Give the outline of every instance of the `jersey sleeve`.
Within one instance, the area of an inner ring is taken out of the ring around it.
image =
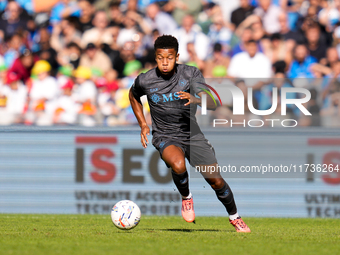
[[[205,80],[202,74],[199,70],[200,69],[195,68],[193,74],[191,82],[191,94],[197,94],[204,91],[203,88],[207,87],[203,84],[205,84]]]
[[[135,98],[138,99],[144,95],[145,95],[144,91],[140,83],[140,76],[138,76],[135,80],[131,88],[132,93]]]

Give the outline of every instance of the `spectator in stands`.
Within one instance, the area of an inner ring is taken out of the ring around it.
[[[309,27],[315,25],[313,24],[318,24],[317,20],[316,18],[312,18],[307,15],[306,17],[303,17],[301,25],[299,24],[297,24],[301,26],[298,26],[300,31],[298,32],[305,34],[307,30]]]
[[[20,6],[16,1],[12,0],[10,2],[9,0],[6,9],[6,15],[3,15],[1,19],[0,20],[0,38],[4,39],[5,38],[13,36],[14,34],[18,32],[22,32],[27,30],[27,25],[28,19],[24,19],[23,17],[20,17],[21,11],[22,13],[22,9]]]
[[[147,19],[146,20],[148,24],[152,30],[156,29],[159,31],[160,35],[167,34],[173,34],[173,32],[177,29],[177,25],[174,19],[170,15],[166,13],[161,11],[159,7],[156,3],[153,3],[148,6],[146,10]]]
[[[199,59],[204,60],[208,57],[209,43],[209,38],[201,32],[199,27],[195,26],[195,22],[193,16],[188,15],[183,18],[182,27],[181,27],[175,31],[174,36],[178,39],[179,45],[179,61],[184,63],[189,61],[189,54],[187,50],[187,45],[189,42],[193,42],[195,46],[195,50]]]
[[[293,49],[296,43],[303,43],[304,41],[304,36],[300,33],[292,31],[289,27],[287,14],[285,12],[281,12],[278,17],[278,19],[280,26],[280,30],[279,32],[285,41],[287,42],[290,49]]]
[[[120,54],[121,47],[119,47],[118,42],[117,42],[120,29],[118,26],[114,26],[109,28],[111,32],[112,36],[112,41],[111,45],[105,44],[105,42],[102,46],[102,50],[110,59],[112,67],[119,73],[120,77],[121,77],[123,72],[124,66],[124,62],[120,56],[121,52]]]
[[[211,48],[212,49],[214,44],[219,43],[222,45],[223,50],[226,54],[229,50],[230,41],[232,37],[232,33],[230,29],[226,27],[222,16],[220,15],[216,15],[213,20],[213,24],[211,25],[209,30],[208,37],[210,38],[210,42]]]
[[[32,73],[38,77],[33,82],[32,87],[30,93],[31,107],[35,112],[43,108],[46,101],[50,100],[54,100],[57,96],[59,92],[59,90],[56,79],[54,77],[50,76],[51,66],[46,60],[40,60],[35,63],[33,68]]]
[[[123,22],[124,18],[123,14],[120,10],[120,2],[118,2],[112,1],[109,6],[109,13],[110,21],[109,25],[110,27],[114,27],[116,26],[120,28],[124,28],[124,26]]]
[[[59,90],[57,82],[55,78],[50,76],[51,66],[47,61],[43,60],[38,60],[35,64],[32,70],[32,74],[36,75],[38,79],[34,79],[32,83],[32,87],[29,94],[29,108],[28,113],[26,116],[26,123],[33,123],[37,125],[52,125],[52,115],[47,111],[47,104],[52,101],[56,99],[59,93]]]
[[[81,12],[79,7],[77,4],[77,2],[68,0],[61,0],[52,8],[50,16],[50,22],[53,24],[60,22],[63,18],[66,18],[70,16],[80,17]]]
[[[248,18],[241,23],[235,32],[236,35],[242,38],[240,43],[244,42],[243,35],[245,30],[246,30],[250,29],[251,33],[251,39],[252,39],[258,42],[259,46],[259,50],[262,52],[263,44],[269,43],[269,40],[264,29],[263,24],[261,18],[255,15],[250,15],[252,16],[248,16]]]
[[[52,68],[51,73],[54,77],[56,75],[59,65],[57,59],[57,52],[51,47],[50,42],[51,37],[49,32],[47,28],[42,28],[38,31],[39,35],[39,40],[38,44],[39,46],[39,50],[37,53],[38,57],[42,60],[46,60],[50,64]]]
[[[27,89],[25,85],[21,82],[19,76],[16,74],[11,72],[7,74],[6,81],[7,85],[3,87],[0,92],[0,98],[4,99],[5,104],[0,106],[0,125],[4,125],[17,124],[23,123],[24,117],[24,113],[27,97]]]
[[[20,50],[23,50],[25,47],[23,43],[23,39],[21,35],[17,33],[8,38],[7,43],[7,50],[4,55],[5,64],[7,67],[11,67],[14,61],[18,58],[20,54]]]
[[[59,52],[58,57],[58,63],[62,66],[66,66],[70,65],[74,68],[72,69],[77,69],[79,65],[80,59],[82,52],[82,51],[78,44],[72,42],[68,44],[65,49]]]
[[[56,51],[60,51],[64,49],[69,43],[77,43],[79,46],[81,42],[81,36],[82,36],[79,30],[77,30],[77,25],[76,21],[73,17],[69,17],[62,20],[60,24],[56,24],[54,25],[51,39],[51,45]]]
[[[75,71],[74,75],[76,84],[75,95],[76,102],[83,104],[87,102],[92,103],[90,104],[95,105],[96,99],[96,89],[95,85],[91,80],[91,69],[87,67],[79,66]]]
[[[231,18],[232,28],[234,31],[248,16],[252,15],[255,8],[256,7],[251,6],[249,2],[249,0],[239,0],[240,4],[240,7],[232,12],[231,14]]]
[[[96,46],[100,46],[103,43],[109,44],[109,46],[112,42],[112,36],[110,32],[107,28],[109,22],[106,14],[105,11],[97,11],[95,15],[93,21],[93,23],[94,27],[84,32],[83,36],[82,37],[81,46],[84,47],[90,43],[94,43]]]
[[[231,58],[232,57],[236,54],[245,51],[245,45],[248,41],[252,39],[252,32],[251,28],[247,28],[243,30],[241,35],[240,38],[240,42],[229,51],[228,54]]]
[[[200,70],[204,71],[203,70],[205,66],[205,62],[199,58],[195,49],[195,46],[193,42],[189,42],[187,45],[187,50],[189,57],[188,62],[186,62],[186,65],[193,66],[194,66]]]
[[[149,70],[150,69],[155,67],[156,65],[155,54],[154,47],[153,47],[155,39],[159,36],[159,33],[157,29],[152,32],[152,36],[144,35],[143,36],[140,40],[135,42],[135,46],[137,50],[135,50],[136,57],[142,64],[144,68]]]
[[[268,40],[268,35],[267,35],[263,25],[263,23],[261,19],[259,17],[255,16],[257,19],[252,23],[250,27],[252,30],[252,37],[256,42],[257,40],[258,44],[262,46],[263,42],[269,41]]]
[[[329,47],[326,52],[326,58],[324,62],[322,63],[326,66],[332,68],[334,64],[338,62],[339,58],[339,55],[337,50],[336,47]]]
[[[286,42],[282,40],[282,36],[278,33],[276,33],[271,35],[270,39],[270,43],[264,48],[264,53],[271,61],[273,63],[280,61],[285,61],[288,66],[291,63],[292,59],[292,52],[287,46]]]
[[[171,0],[163,7],[166,12],[171,13],[174,19],[177,23],[177,24],[182,25],[183,18],[188,15],[189,15],[193,16],[195,20],[199,17],[198,16],[202,9],[202,1],[198,0]]]
[[[223,16],[223,15],[219,6],[213,2],[205,2],[203,6],[203,10],[199,15],[196,20],[196,23],[200,26],[202,31],[204,34],[208,34],[210,27],[210,26],[213,22],[214,17],[217,16],[222,16],[223,18],[223,19],[228,26],[229,27],[231,26],[225,19]]]
[[[333,41],[333,46],[336,47],[336,48],[338,52],[339,57],[340,55],[340,26],[337,26],[334,30],[332,35]]]
[[[152,31],[150,27],[145,20],[145,19],[140,16],[137,12],[129,11],[125,14],[124,20],[124,24],[125,28],[121,29],[118,36],[117,40],[117,44],[121,47],[127,42],[136,40],[137,37],[138,39],[138,31],[141,31],[145,34],[149,35]]]
[[[127,2],[124,8],[123,14],[125,14],[129,11],[137,12],[138,14],[143,15],[144,15],[146,11],[146,7],[153,2],[156,2],[157,0],[156,1],[152,0],[143,1],[139,0],[124,0],[127,1]],[[140,4],[144,5],[142,9]],[[117,2],[121,2],[123,1],[117,0]]]
[[[68,65],[66,66],[61,66],[58,70],[56,77],[59,89],[65,85],[69,80],[71,80],[72,75],[74,70],[72,66]]]
[[[249,40],[245,45],[246,51],[237,54],[232,57],[230,63],[228,71],[228,75],[233,78],[249,78],[245,80],[247,86],[253,86],[258,83],[258,79],[262,79],[266,80],[271,77],[271,63],[269,59],[262,53],[258,51],[258,46],[255,40]]]
[[[0,92],[6,82],[7,75],[8,73],[8,69],[4,63],[0,64]]]
[[[97,1],[93,1],[93,4],[96,10],[108,10],[111,3],[113,2],[117,2],[119,3],[123,1],[119,0],[95,0]]]
[[[134,115],[132,108],[128,99],[129,90],[127,89],[119,89],[116,93],[116,98],[117,98],[116,102],[117,106],[121,109],[120,117],[122,121],[120,124],[123,125],[134,125],[138,124],[138,123],[133,115]]]
[[[153,48],[150,44],[152,43],[152,37],[146,35],[141,32],[138,32],[136,38],[133,43],[134,43],[134,54],[138,60],[142,63],[143,67],[149,63],[155,63],[155,53]]]
[[[133,42],[129,41],[131,42],[126,42],[123,47],[121,51],[120,52],[120,58],[122,59],[122,63],[121,74],[119,71],[121,70],[117,70],[118,72],[118,77],[121,78],[125,76],[124,71],[126,62],[127,63],[136,60],[136,58],[134,54],[135,47]]]
[[[318,24],[314,23],[307,28],[306,33],[307,43],[307,47],[311,56],[315,58],[318,62],[326,56],[326,51],[327,47],[326,42],[322,36],[321,35],[320,28]]]
[[[275,74],[278,73],[286,73],[287,65],[287,63],[286,62],[281,60],[282,61],[278,61],[274,63],[273,63],[272,67],[273,71]]]
[[[79,124],[87,126],[95,126],[96,122],[94,117],[97,111],[95,104],[96,104],[97,93],[95,84],[91,80],[91,69],[87,68],[88,67],[79,66],[76,70],[74,74],[76,81],[76,88],[74,92],[74,97],[75,101],[81,105],[79,112]]]
[[[321,25],[325,27],[326,27],[327,31],[332,31],[340,20],[340,1],[336,0],[331,2],[327,1],[322,1],[323,6],[324,5],[322,10],[318,13],[318,20]]]
[[[273,4],[271,0],[259,0],[259,6],[254,10],[254,14],[258,15],[263,21],[263,25],[266,32],[266,33],[270,34],[277,33],[280,31],[280,24],[278,20],[278,17],[282,11],[281,8]]]
[[[84,54],[81,56],[80,61],[80,66],[82,66],[90,68],[97,68],[101,70],[101,71],[105,73],[111,70],[112,68],[111,62],[109,58],[102,50],[98,49],[96,45],[92,43],[90,43],[86,46]]]
[[[123,72],[125,77],[121,80],[121,87],[127,89],[129,89],[140,72],[142,68],[142,64],[137,60],[131,60],[125,63],[124,70]]]
[[[56,124],[66,124],[71,125],[76,124],[78,111],[79,111],[80,105],[75,102],[73,94],[73,88],[74,84],[72,80],[68,78],[65,82],[61,87],[62,94],[55,100],[48,105],[49,110],[53,116],[53,123]]]
[[[95,9],[93,5],[91,0],[79,0],[78,3],[79,7],[81,11],[81,14],[78,20],[80,31],[83,33],[88,30],[92,28],[94,26],[92,22],[94,18]]]
[[[11,68],[9,68],[9,72],[17,74],[21,80],[25,83],[27,82],[31,75],[31,71],[33,67],[34,63],[39,59],[37,57],[33,55],[31,51],[27,49],[25,49],[21,54],[14,62]]]
[[[34,10],[34,7],[31,0],[17,0],[16,2],[19,4],[22,9],[22,11],[20,15],[21,17],[25,17],[25,18],[29,15],[35,14],[33,8]],[[8,2],[12,1],[11,0],[7,0],[5,1],[1,1],[0,4],[0,12],[2,12],[6,11],[6,9]]]
[[[295,47],[294,52],[294,59],[289,68],[287,75],[288,78],[313,78],[313,74],[311,68],[314,63],[317,63],[317,61],[314,57],[310,56],[307,47],[303,44],[299,44]]]
[[[216,43],[213,48],[213,54],[212,58],[206,61],[206,63],[203,74],[205,78],[209,78],[226,77],[227,73],[227,69],[229,65],[231,59],[223,54],[222,46],[220,43]]]
[[[111,45],[106,45],[109,46],[112,50],[119,51],[119,47],[120,48],[118,44],[118,37],[120,30],[119,26],[113,26],[108,28],[112,36],[112,41]],[[103,48],[105,47],[105,43],[104,42],[102,46]]]
[[[112,84],[107,84],[107,85],[103,91],[98,95],[98,102],[99,108],[104,117],[104,123],[109,126],[114,126],[120,124],[121,124],[122,120],[120,117],[121,109],[117,106],[116,99],[116,92],[119,88],[117,84],[115,83],[110,83]]]
[[[234,1],[216,0],[214,0],[214,4],[215,2],[218,9],[219,9],[219,13],[222,13],[224,18],[226,21],[230,21],[231,19],[231,15],[232,11],[239,7],[239,1],[234,0]]]

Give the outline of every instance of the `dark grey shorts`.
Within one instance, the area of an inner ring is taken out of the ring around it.
[[[174,145],[182,149],[191,166],[195,167],[199,165],[210,165],[218,162],[215,156],[215,152],[213,147],[210,143],[204,136],[204,135],[200,133],[190,138],[190,141],[185,141],[178,139],[166,137],[158,136],[159,137],[154,137],[152,142],[155,147],[159,152],[162,159],[162,154],[165,148],[171,145]]]

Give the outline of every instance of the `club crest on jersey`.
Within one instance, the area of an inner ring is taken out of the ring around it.
[[[162,98],[158,95],[154,93],[154,94],[151,95],[151,99],[156,105],[161,99]]]
[[[182,87],[186,86],[187,84],[187,80],[183,79],[182,78],[179,82],[179,86]]]

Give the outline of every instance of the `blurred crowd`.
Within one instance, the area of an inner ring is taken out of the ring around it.
[[[155,67],[153,44],[158,35],[171,34],[179,40],[179,62],[200,68],[205,78],[217,79],[228,78],[244,91],[252,86],[254,107],[261,110],[270,109],[272,102],[272,87],[302,87],[311,90],[311,100],[304,105],[313,115],[312,119],[302,116],[300,111],[292,106],[288,112],[291,117],[299,120],[300,126],[340,126],[340,0],[133,0],[68,0],[54,1],[22,0],[12,1],[0,0],[0,125],[22,124],[29,125],[82,125],[86,126],[105,125],[111,126],[137,124],[128,100],[128,91],[137,75]],[[222,106],[213,114],[221,118],[231,118],[231,107]],[[43,10],[37,10],[40,2],[48,6]],[[145,112],[150,123],[149,109],[145,103]],[[300,97],[294,93],[291,97]]]

